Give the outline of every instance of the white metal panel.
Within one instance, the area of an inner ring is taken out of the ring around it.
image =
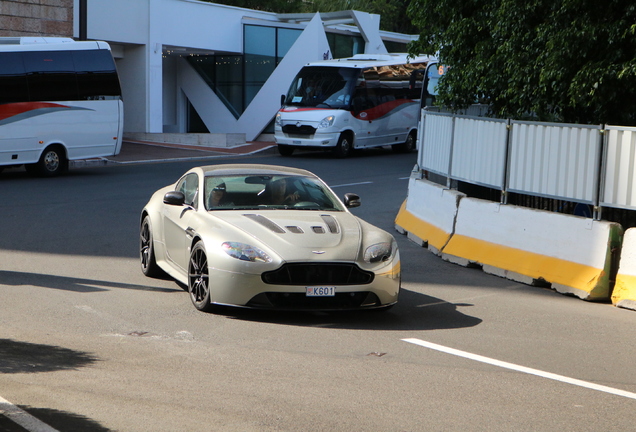
[[[613,207],[632,208],[636,207],[636,189],[634,185],[636,181],[636,128],[608,126],[606,129],[607,136],[605,158],[605,170],[603,178],[603,183],[602,195],[600,198],[601,205]]]
[[[426,112],[424,116],[424,124],[423,137],[420,149],[420,168],[427,170],[443,175],[448,175],[452,141],[453,125],[454,120],[452,115],[441,113]]]
[[[596,197],[596,186],[598,179],[598,169],[600,162],[600,143],[599,134],[600,126],[594,126],[522,122],[512,121],[512,136],[510,148],[509,190],[524,193],[592,203]]]
[[[452,178],[495,188],[503,189],[504,183],[504,171],[506,164],[506,152],[507,120],[463,117],[457,117],[455,123],[451,174]]]

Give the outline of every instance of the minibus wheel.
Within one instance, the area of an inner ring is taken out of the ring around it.
[[[285,156],[291,156],[293,153],[295,149],[293,146],[281,144],[278,144],[278,150],[280,155]]]
[[[352,141],[349,134],[344,133],[340,135],[340,136],[337,144],[333,151],[334,155],[339,158],[345,158],[349,156],[351,152],[352,148]]]
[[[396,152],[405,153],[410,153],[416,149],[416,131],[409,132],[409,134],[405,142],[400,144],[396,144],[392,145],[392,150]]]
[[[63,147],[55,145],[46,148],[37,163],[30,165],[26,165],[27,171],[44,177],[49,177],[56,176],[64,172],[68,169],[68,164]]]

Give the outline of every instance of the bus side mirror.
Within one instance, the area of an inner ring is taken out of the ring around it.
[[[286,96],[283,94],[282,94],[280,99],[281,101],[281,105],[282,107],[285,103]]]

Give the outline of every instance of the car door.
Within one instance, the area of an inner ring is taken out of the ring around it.
[[[164,238],[166,247],[167,259],[181,271],[186,272],[189,255],[189,239],[187,233],[190,221],[193,216],[198,209],[199,179],[197,173],[190,173],[180,179],[176,186],[176,190],[184,193],[186,203],[182,206],[164,205],[163,214]]]

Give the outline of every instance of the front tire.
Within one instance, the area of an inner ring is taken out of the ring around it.
[[[148,277],[155,277],[162,276],[163,272],[157,264],[154,249],[153,237],[150,220],[150,216],[145,216],[140,229],[140,254],[141,268],[144,275]]]
[[[197,310],[207,312],[211,311],[213,307],[210,302],[210,297],[209,274],[207,256],[203,242],[199,241],[194,246],[191,253],[188,268],[188,290],[192,302]]]
[[[337,144],[333,151],[334,155],[339,158],[344,158],[348,157],[351,153],[352,149],[352,141],[351,137],[347,134],[342,133],[340,136]]]
[[[291,156],[293,153],[295,149],[294,147],[289,145],[279,144],[278,147],[279,154],[283,156]]]
[[[45,149],[37,163],[26,166],[28,172],[44,177],[51,177],[59,175],[68,170],[68,164],[63,147],[55,145]]]

